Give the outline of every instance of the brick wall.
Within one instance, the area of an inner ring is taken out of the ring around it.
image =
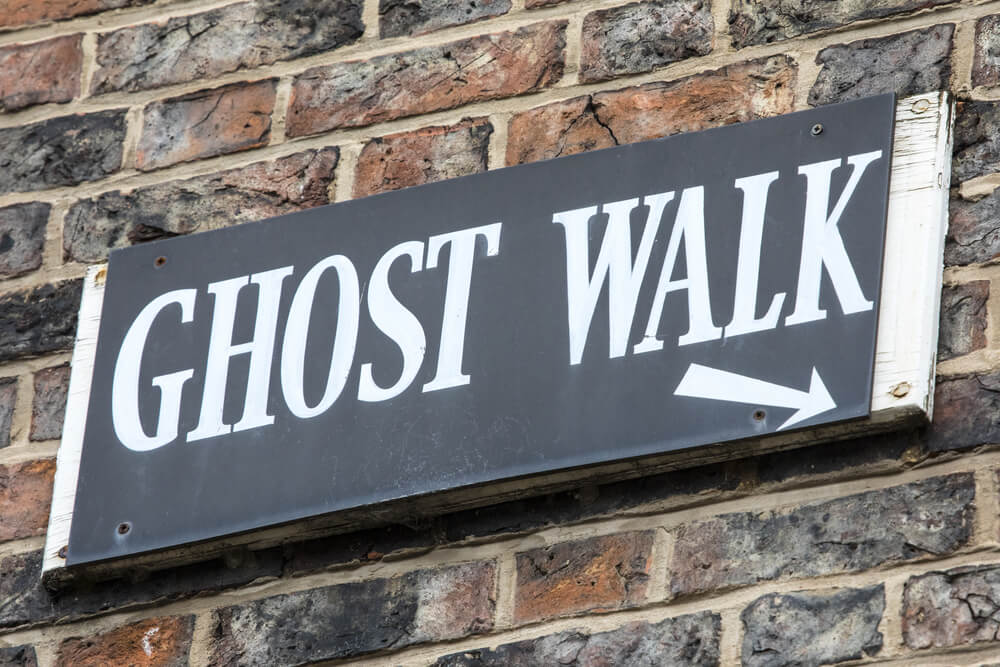
[[[1000,656],[1000,170],[1000,2],[763,0],[676,0],[624,3],[619,0],[0,0],[0,665],[268,665],[323,661],[395,665],[801,664],[858,663],[982,665]],[[49,592],[40,583],[39,572],[84,267],[105,259],[109,249],[231,225],[369,194],[511,165],[797,110],[891,90],[908,94],[948,88],[959,100],[934,423],[931,427],[612,483],[298,544],[236,551],[208,562]]]

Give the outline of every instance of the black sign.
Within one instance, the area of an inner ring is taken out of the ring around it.
[[[526,165],[301,212],[272,220],[116,251],[110,259],[67,562],[71,565],[173,546],[314,516],[479,483],[756,436],[864,416],[869,412],[895,99],[883,96],[791,115]]]

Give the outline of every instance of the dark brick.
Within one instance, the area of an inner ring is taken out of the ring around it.
[[[957,646],[986,641],[996,641],[1000,629],[1000,568],[994,564],[975,567],[962,567],[942,572],[934,572],[909,578],[904,588],[903,603],[903,637],[907,646],[914,649]]]
[[[38,667],[36,653],[34,647],[27,645],[0,648],[0,667]]]
[[[819,52],[816,61],[822,68],[808,96],[808,103],[815,106],[851,100],[893,91],[902,96],[948,88],[951,69],[950,58],[954,25],[947,24],[886,37],[869,39],[828,47]]]
[[[457,638],[490,630],[493,626],[495,571],[493,563],[477,562],[437,569],[412,572],[396,578],[353,582],[276,596],[220,609],[215,612],[212,662],[218,665],[259,665],[292,664],[352,657],[382,649],[396,649],[419,643]]]
[[[743,63],[671,82],[659,82],[558,102],[516,114],[509,124],[506,160],[508,165],[519,164],[712,127],[786,113],[793,110],[796,69],[792,60],[782,55],[771,58]]]
[[[356,41],[364,31],[361,15],[362,0],[262,0],[236,4],[196,14],[128,27],[98,35],[97,60],[98,67],[91,84],[92,95],[122,90],[131,92],[173,84],[212,78],[228,72],[252,68],[329,51]]]
[[[244,84],[235,84],[211,90],[197,92],[153,103],[145,108],[142,132],[136,154],[136,168],[147,171],[183,162],[242,151],[266,145],[270,139],[271,118],[276,96],[276,78]]]
[[[748,667],[776,667],[780,665],[824,665],[876,655],[883,647],[883,635],[877,630],[885,608],[885,591],[883,585],[860,589],[848,589],[820,592],[774,593],[758,598],[741,613],[744,630],[742,649],[742,664]]]
[[[494,649],[484,648],[443,656],[434,664],[439,667],[534,667],[538,665],[558,665],[562,667],[590,667],[622,665],[661,665],[701,667],[713,667],[720,664],[720,638],[721,620],[718,615],[706,611],[664,620],[657,623],[633,622],[611,631],[592,634],[581,631],[569,631],[498,646]]]
[[[353,192],[354,198],[487,171],[489,138],[494,129],[487,119],[465,119],[456,125],[431,127],[374,139],[367,143],[359,156]]]
[[[0,129],[0,194],[18,191],[35,191],[57,186],[66,186],[99,179],[120,169],[125,131],[125,111],[113,110],[83,115],[66,116],[27,125]]]
[[[71,35],[29,44],[17,44],[0,49],[0,111],[13,111],[37,104],[48,103],[63,103],[71,100],[79,93],[82,64],[81,35]]]
[[[73,346],[83,280],[76,279],[0,295],[0,361],[36,356],[46,353],[69,349]]]
[[[60,642],[56,667],[103,667],[107,665],[128,665],[138,667],[187,667],[189,663],[188,656],[192,640],[195,616],[173,616],[152,618],[122,626],[86,638],[72,637]]]
[[[928,428],[928,446],[930,451],[940,451],[967,448],[983,444],[1000,442],[1000,372],[969,375],[951,378],[938,378],[935,388],[933,421]]]
[[[13,277],[34,271],[41,266],[46,227],[51,206],[45,203],[34,202],[0,208],[0,276]]]
[[[68,363],[38,371],[34,375],[34,395],[32,405],[32,419],[29,439],[37,441],[61,438],[71,369]]]
[[[16,402],[18,378],[14,377],[8,377],[6,378],[0,378],[0,449],[9,446],[11,437],[12,418]]]
[[[950,216],[944,252],[944,265],[949,266],[957,266],[995,261],[1000,254],[1000,194],[999,189],[976,201],[968,201],[954,195],[951,199],[949,209]]]
[[[56,466],[54,458],[0,466],[0,542],[16,539],[44,535],[49,516],[53,481]]]
[[[81,262],[103,262],[111,249],[198,231],[215,229],[276,216],[330,203],[329,195],[340,150],[332,148],[312,150],[211,175],[153,185],[125,193],[113,191],[80,202],[71,207],[64,220],[63,247],[65,258]]]
[[[526,9],[532,9],[546,7],[564,3],[569,0],[525,0],[525,5]]]
[[[447,109],[473,102],[513,96],[546,88],[560,79],[563,75],[566,21],[532,24],[514,31],[480,36],[439,46],[425,47],[402,53],[309,69],[294,80],[285,129],[289,137],[307,135],[342,127],[357,127],[417,114]]]
[[[710,53],[712,49],[713,21],[709,3],[704,0],[654,0],[594,11],[586,15],[583,21],[582,49],[580,73],[582,81],[598,81],[625,74],[647,72],[670,63]]]
[[[728,17],[733,46],[740,48],[751,45],[770,43],[797,36],[846,25],[860,20],[875,19],[950,3],[956,0],[869,0],[857,3],[833,3],[823,0],[798,0],[792,4],[779,0],[756,0],[750,3],[743,0],[731,0],[731,8]]]
[[[942,361],[963,355],[986,347],[987,305],[990,289],[989,281],[981,280],[957,285],[947,286],[943,289],[941,298],[938,349],[938,360]]]
[[[977,20],[976,26],[972,72],[972,85],[977,86],[996,86],[1000,81],[1000,15],[990,15]]]
[[[506,14],[511,8],[511,0],[379,0],[379,24],[380,36],[384,38],[408,35],[419,35],[446,27],[466,24]]]
[[[954,130],[954,139],[952,169],[952,183],[957,185],[966,180],[995,172],[1000,170],[1000,102],[959,101],[956,106],[957,113]]]
[[[635,606],[645,601],[652,555],[653,531],[645,531],[603,536],[558,544],[516,554],[517,577],[514,615],[515,623],[526,623],[584,611],[604,611]]]
[[[149,573],[142,579],[117,579],[103,582],[74,584],[59,592],[51,592],[43,585],[41,577],[42,551],[24,553],[0,558],[0,628],[13,628],[69,621],[125,609],[165,603],[243,586],[261,578],[273,578],[281,575],[283,557],[280,549],[275,548],[262,551],[240,551],[241,559],[231,558],[228,564],[222,559]]]
[[[975,486],[972,474],[960,473],[799,507],[780,512],[730,514],[681,526],[677,531],[670,573],[670,588],[677,596],[752,584],[782,578],[798,578],[864,570],[888,562],[898,562],[929,555],[947,555],[968,542],[973,530]]]
[[[14,27],[48,21],[54,21],[92,14],[106,10],[149,4],[155,0],[4,0],[0,14],[0,27]]]

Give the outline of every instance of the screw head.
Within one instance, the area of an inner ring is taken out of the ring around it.
[[[824,128],[822,124],[817,123],[812,126],[811,131],[812,136],[818,136],[823,132]]]

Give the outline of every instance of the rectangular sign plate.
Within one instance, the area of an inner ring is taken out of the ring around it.
[[[304,211],[276,219],[115,251],[109,261],[66,563],[72,565],[137,554],[307,518],[455,488],[859,418],[870,413],[895,102],[887,95],[775,118],[520,166]]]

